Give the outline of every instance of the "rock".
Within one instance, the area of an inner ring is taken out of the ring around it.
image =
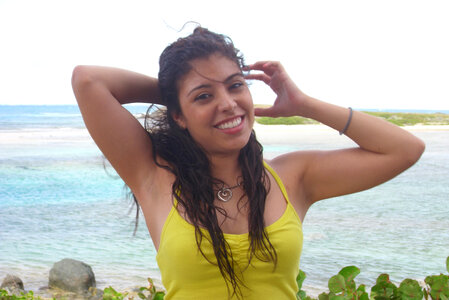
[[[7,274],[2,283],[0,287],[2,289],[6,289],[11,294],[20,294],[20,292],[24,292],[24,288],[23,281],[18,277],[14,275],[8,274]]]
[[[90,266],[80,261],[75,260],[67,258],[55,263],[53,267],[50,271],[49,278],[49,287],[54,288],[58,288],[67,291],[78,293],[85,293],[92,287],[96,287],[96,283],[94,274]]]

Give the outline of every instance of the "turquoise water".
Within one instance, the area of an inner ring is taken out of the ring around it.
[[[118,288],[127,288],[146,285],[146,277],[160,277],[155,258],[156,253],[142,219],[137,234],[133,237],[134,215],[130,201],[126,199],[122,181],[116,178],[110,167],[105,171],[100,153],[85,131],[78,109],[74,106],[40,106],[34,107],[0,106],[0,280],[9,272],[23,278],[26,289],[36,289],[47,284],[48,273],[54,262],[67,257],[82,260],[93,267],[99,288],[112,285]],[[370,284],[382,272],[388,272],[395,281],[408,277],[421,279],[430,274],[446,273],[444,263],[449,251],[449,131],[427,130],[414,132],[427,143],[426,153],[416,165],[393,180],[369,191],[319,202],[311,208],[304,223],[304,248],[300,266],[307,274],[305,285],[320,288],[327,285],[326,280],[347,265],[356,265],[362,269],[357,282]],[[337,133],[334,139],[318,135],[296,142],[264,143],[266,157],[293,150],[315,148],[326,149],[348,145]],[[146,111],[144,107],[127,107],[134,113]]]

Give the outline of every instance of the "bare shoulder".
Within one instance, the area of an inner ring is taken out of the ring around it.
[[[312,162],[320,155],[321,151],[295,151],[284,154],[278,156],[270,160],[266,160],[269,165],[276,171],[283,181],[298,183],[304,175],[307,169]]]
[[[320,151],[295,151],[278,156],[270,160],[266,160],[267,164],[276,172],[283,184],[287,192],[290,201],[301,219],[302,221],[306,213],[311,204],[307,196],[307,191],[304,186],[304,176],[309,168],[310,162],[316,159],[320,155]]]

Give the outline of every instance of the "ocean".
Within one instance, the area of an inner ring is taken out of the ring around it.
[[[0,106],[0,281],[9,273],[22,277],[27,290],[36,290],[48,284],[48,273],[54,263],[64,258],[78,259],[90,265],[95,273],[98,287],[103,288],[111,285],[120,290],[147,285],[146,277],[161,279],[155,259],[156,253],[142,217],[135,237],[133,234],[135,211],[122,182],[107,164],[86,131],[78,108],[72,105],[56,106]],[[449,251],[449,130],[433,129],[411,130],[426,142],[426,152],[416,165],[392,180],[368,191],[318,202],[309,210],[304,223],[304,245],[300,268],[308,274],[304,285],[312,290],[327,290],[327,280],[344,266],[355,265],[361,269],[361,273],[356,279],[357,283],[373,284],[380,273],[389,273],[393,281],[411,278],[422,280],[428,275],[445,273],[445,261]],[[328,149],[351,144],[336,134],[298,134],[302,140],[289,141],[261,139],[266,157],[300,149]],[[145,113],[145,106],[125,106],[133,113]]]

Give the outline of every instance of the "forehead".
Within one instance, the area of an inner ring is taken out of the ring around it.
[[[218,54],[213,54],[206,58],[193,59],[189,64],[191,65],[191,70],[178,81],[178,87],[180,92],[187,89],[195,87],[202,84],[216,82],[222,83],[231,75],[237,73],[242,73],[239,67],[235,62],[230,59]]]

